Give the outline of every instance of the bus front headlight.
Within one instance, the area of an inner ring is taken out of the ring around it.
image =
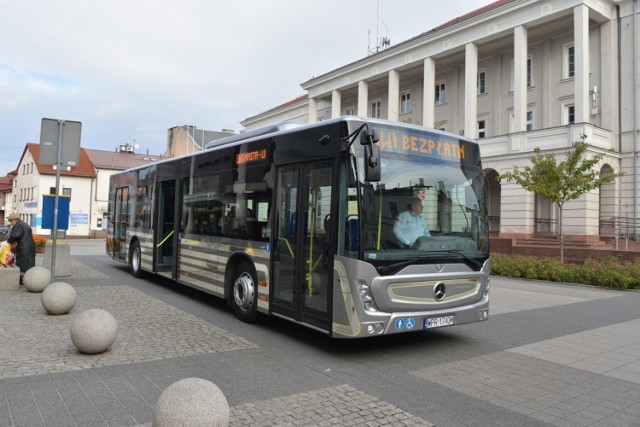
[[[359,279],[357,283],[358,294],[365,310],[368,311],[375,311],[377,310],[370,292],[369,286],[367,282],[363,280]]]

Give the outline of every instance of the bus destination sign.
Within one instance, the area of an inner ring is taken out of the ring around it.
[[[435,133],[429,133],[409,132],[404,130],[387,129],[379,129],[379,133],[380,137],[379,144],[381,150],[395,152],[401,154],[409,154],[445,160],[455,160],[468,161],[473,158],[473,147],[464,140],[458,140],[451,138],[447,138]]]
[[[268,156],[267,153],[267,149],[259,149],[248,152],[242,153],[238,153],[235,158],[237,166],[240,165],[254,162],[263,160],[267,160]]]

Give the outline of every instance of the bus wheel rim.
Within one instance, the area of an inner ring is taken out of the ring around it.
[[[140,267],[140,249],[136,247],[134,250],[132,258],[132,263],[133,269],[134,271],[138,271]]]
[[[250,309],[254,302],[255,294],[255,286],[253,281],[250,275],[245,272],[239,276],[236,280],[234,284],[234,289],[233,294],[235,303],[238,307],[244,311],[246,311]]]

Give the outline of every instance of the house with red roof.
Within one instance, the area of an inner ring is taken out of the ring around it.
[[[160,156],[138,154],[128,147],[124,146],[111,151],[80,148],[78,167],[61,169],[58,191],[59,196],[69,197],[69,222],[66,237],[102,237],[106,235],[109,180],[110,175],[118,171],[159,160]],[[43,164],[39,162],[40,144],[27,143],[16,170],[4,178],[0,179],[0,190],[5,197],[3,220],[11,213],[18,213],[25,222],[32,226],[34,234],[50,236],[52,231],[43,227],[43,196],[55,194],[57,169],[53,166]]]

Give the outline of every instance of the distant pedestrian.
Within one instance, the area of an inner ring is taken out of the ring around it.
[[[14,251],[16,264],[20,269],[20,285],[26,271],[35,266],[35,244],[33,239],[31,227],[20,219],[20,217],[17,213],[13,213],[8,216],[8,221],[12,224],[12,229],[9,238],[7,242],[15,246]]]

